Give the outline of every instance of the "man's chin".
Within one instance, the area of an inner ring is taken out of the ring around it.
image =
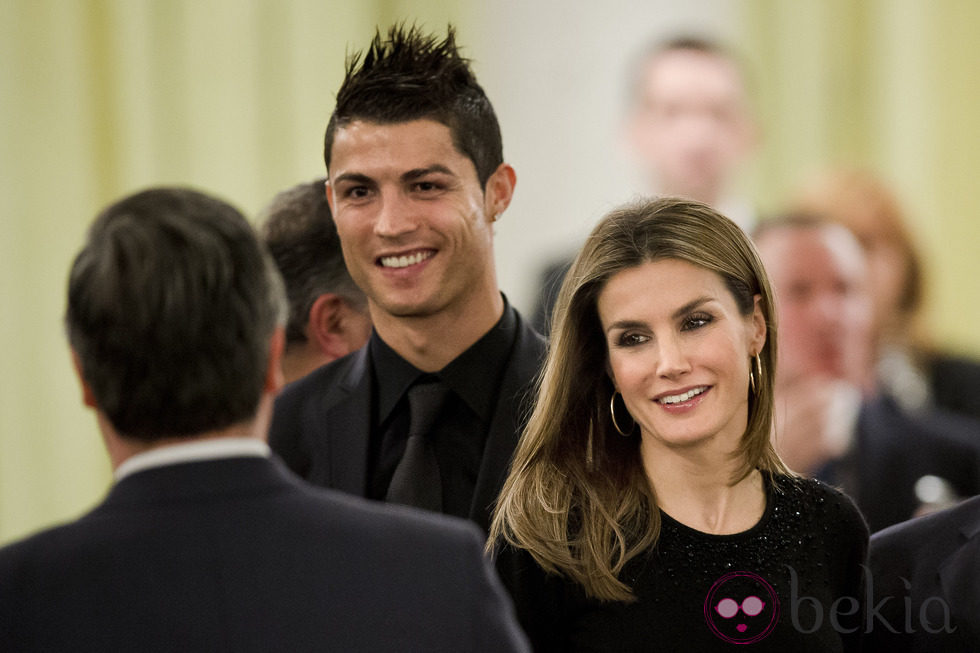
[[[439,307],[430,299],[388,299],[383,302],[375,302],[371,312],[378,311],[391,317],[401,319],[421,319],[433,316],[438,313]]]

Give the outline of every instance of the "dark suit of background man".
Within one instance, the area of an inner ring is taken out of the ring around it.
[[[874,603],[881,618],[872,621],[872,632],[866,637],[865,650],[875,651],[931,653],[940,651],[944,653],[973,652],[980,650],[980,497],[974,497],[952,508],[893,526],[874,535],[871,541],[870,564],[874,586]],[[906,617],[912,628],[906,628]]]
[[[286,328],[286,340],[282,366],[286,383],[291,383],[316,368],[362,347],[372,332],[365,296],[350,277],[345,265],[337,232],[324,191],[325,178],[303,183],[277,194],[260,215],[261,226],[260,234],[283,277],[289,304],[289,317]]]
[[[350,274],[366,294],[375,331],[364,349],[323,367],[287,388],[276,404],[269,443],[293,469],[313,483],[380,500],[405,501],[393,494],[409,463],[426,499],[413,504],[474,520],[485,529],[522,427],[523,402],[546,345],[509,304],[498,289],[493,256],[493,226],[510,203],[516,180],[514,169],[504,161],[500,131],[492,106],[455,46],[453,30],[441,42],[414,29],[395,27],[384,38],[379,32],[367,52],[352,57],[325,135],[325,158],[329,179],[326,190]],[[413,385],[434,386],[449,394],[436,416],[426,438],[411,440]],[[416,468],[417,453],[427,462]]]
[[[0,651],[476,651],[525,650],[500,587],[483,559],[480,532],[467,522],[379,505],[309,486],[269,455],[264,439],[280,377],[285,308],[280,277],[245,219],[233,207],[192,190],[154,189],[128,197],[106,209],[95,222],[70,274],[66,325],[85,403],[94,409],[117,479],[104,502],[79,520],[0,549]]]

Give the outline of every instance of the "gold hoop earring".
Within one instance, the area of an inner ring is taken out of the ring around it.
[[[621,436],[625,437],[629,437],[632,433],[632,429],[628,432],[623,431],[619,425],[615,417],[615,411],[614,407],[615,399],[616,394],[620,394],[615,390],[611,397],[610,404],[610,416],[614,427]]]
[[[750,389],[754,395],[756,392],[756,376],[759,376],[759,383],[761,383],[762,373],[761,360],[759,354],[753,355],[756,374],[753,374],[752,363],[750,363],[750,373],[749,377],[750,385]]]

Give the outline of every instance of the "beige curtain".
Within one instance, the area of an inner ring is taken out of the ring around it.
[[[744,6],[747,28],[745,43],[759,72],[758,83],[767,131],[760,180],[768,208],[776,210],[798,182],[822,168],[842,164],[864,166],[878,172],[897,192],[927,257],[928,328],[939,344],[967,353],[980,354],[980,340],[976,326],[980,321],[980,204],[977,179],[980,174],[980,84],[980,3],[970,0],[747,0]]]

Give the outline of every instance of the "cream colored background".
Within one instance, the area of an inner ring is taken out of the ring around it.
[[[746,176],[746,186],[765,209],[777,209],[788,190],[806,174],[831,162],[853,162],[873,166],[897,186],[930,261],[930,323],[940,343],[980,355],[977,244],[980,240],[980,147],[980,56],[980,4],[969,0],[616,0],[410,2],[349,0],[0,0],[0,377],[0,543],[76,515],[99,501],[109,484],[109,472],[91,414],[82,409],[61,328],[66,272],[89,221],[106,202],[151,184],[190,184],[217,193],[252,215],[278,190],[322,174],[322,134],[341,75],[345,51],[366,46],[376,26],[407,18],[439,31],[451,20],[501,118],[507,158],[519,172],[518,194],[497,230],[500,283],[517,307],[529,311],[540,265],[578,241],[599,215],[639,190],[616,140],[626,62],[648,39],[680,29],[695,29],[726,38],[745,52],[756,71],[759,101],[767,136],[763,152]]]

